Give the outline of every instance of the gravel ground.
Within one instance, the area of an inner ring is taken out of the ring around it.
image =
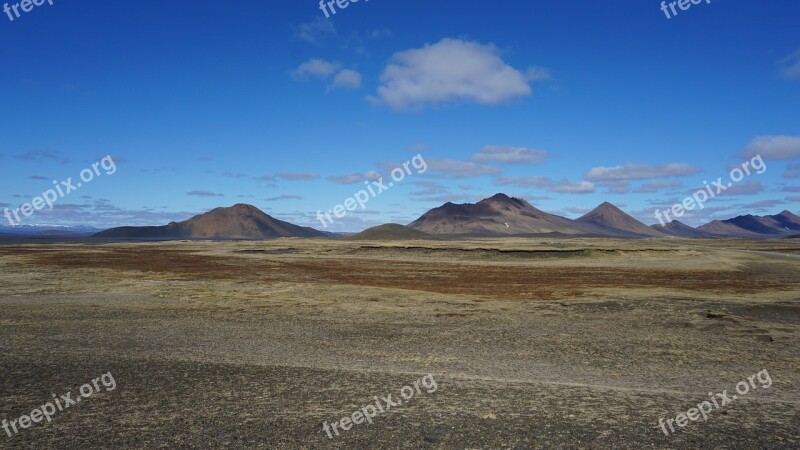
[[[117,388],[101,391],[11,437],[0,435],[0,448],[798,448],[800,444],[800,276],[800,262],[782,258],[768,248],[757,255],[717,242],[701,251],[686,244],[657,244],[671,251],[605,252],[580,251],[589,243],[570,241],[575,257],[483,252],[466,263],[415,248],[359,252],[360,244],[285,240],[268,243],[203,243],[0,246],[0,419],[15,420],[63,393],[77,393],[80,386],[110,372]],[[725,389],[732,396],[738,383],[766,368],[771,384],[762,377],[746,395],[665,437],[658,420],[673,418]],[[401,389],[428,375],[436,381],[371,420],[329,438],[323,428],[389,394],[401,401]],[[578,273],[612,273],[612,278],[576,282],[560,279],[533,291],[525,279],[509,287],[509,274],[539,276],[556,267]],[[687,279],[703,280],[702,267],[758,283],[751,288],[692,289]],[[478,294],[455,292],[459,281],[447,275],[483,267],[485,289]],[[375,281],[353,275],[344,281],[336,263],[344,260],[354,274],[367,267],[395,266],[395,272]],[[150,264],[112,257],[132,251]],[[635,278],[655,267],[664,275],[648,280]],[[678,288],[665,284],[679,275],[685,280]],[[530,249],[553,246],[535,242]],[[408,287],[395,286],[404,276]]]

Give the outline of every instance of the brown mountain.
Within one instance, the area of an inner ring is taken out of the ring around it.
[[[456,204],[449,202],[437,208],[432,209],[410,224],[409,227],[431,234],[467,234],[490,235],[510,235],[558,232],[568,234],[584,234],[583,230],[573,224],[571,220],[558,216],[546,213],[535,208],[523,199],[513,198],[501,193],[474,204]]]
[[[621,230],[635,235],[655,237],[663,237],[665,234],[655,230],[640,222],[624,212],[609,202],[604,202],[592,211],[581,217],[575,220],[582,223],[592,224],[612,232]]]
[[[749,215],[739,216],[731,219],[719,221],[713,221],[699,227],[698,230],[726,236],[737,237],[759,238],[768,237],[780,237],[794,234],[800,232],[800,217],[786,210],[776,215],[759,216]]]
[[[596,225],[592,223],[575,221],[564,217],[544,212],[534,207],[523,199],[515,198],[500,193],[474,204],[456,204],[449,202],[440,207],[432,209],[410,224],[409,227],[432,234],[447,234],[504,235],[518,235],[552,233],[558,233],[572,235],[591,235],[636,237],[643,235]]]
[[[650,227],[664,234],[677,237],[692,238],[708,238],[717,236],[705,231],[702,231],[676,220],[675,220],[665,225],[655,224]]]
[[[182,222],[173,222],[164,226],[138,227],[123,227],[110,229],[96,234],[92,237],[119,239],[269,239],[283,237],[319,237],[327,235],[312,228],[302,227],[286,222],[278,220],[266,214],[254,206],[243,204],[238,204],[231,207],[215,209]]]

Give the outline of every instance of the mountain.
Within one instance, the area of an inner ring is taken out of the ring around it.
[[[545,233],[585,234],[584,230],[577,226],[569,219],[546,213],[535,208],[523,199],[513,198],[501,193],[474,204],[456,204],[449,202],[440,207],[432,209],[410,224],[409,227],[431,234],[467,234],[490,235],[511,235]]]
[[[0,226],[0,234],[7,235],[33,237],[74,237],[89,236],[102,230],[101,229],[87,226],[70,226],[54,225],[25,224],[16,226]]]
[[[165,226],[137,227],[123,227],[106,230],[96,234],[92,237],[118,239],[269,239],[283,237],[320,237],[328,235],[312,228],[298,226],[293,224],[275,219],[253,206],[244,204],[238,204],[231,207],[215,209],[182,222],[173,222]]]
[[[699,230],[676,220],[675,220],[665,225],[655,224],[650,227],[664,234],[677,237],[692,238],[707,238],[714,237],[717,236],[711,233]]]
[[[608,202],[604,202],[592,211],[581,217],[576,220],[578,222],[592,224],[607,230],[612,233],[616,231],[624,231],[635,235],[655,237],[663,237],[665,233],[662,233],[649,227],[630,216],[615,206]]]
[[[740,216],[730,219],[720,221],[715,220],[697,228],[699,230],[725,236],[751,238],[778,237],[794,234],[800,232],[800,217],[786,210],[776,215],[759,216],[749,215]]]
[[[648,233],[634,233],[621,229],[615,229],[588,222],[580,222],[539,210],[523,199],[515,198],[500,193],[474,204],[456,204],[449,202],[440,207],[432,209],[410,224],[409,227],[431,234],[519,235],[553,233],[572,235],[593,235],[627,237],[638,237],[656,235],[654,231],[645,227]]]
[[[349,239],[356,240],[403,240],[426,239],[434,239],[433,235],[399,224],[386,224],[370,228],[347,238]]]

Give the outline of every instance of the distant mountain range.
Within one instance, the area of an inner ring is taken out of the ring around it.
[[[671,236],[689,238],[702,238],[717,237],[715,234],[697,229],[676,220],[664,225],[656,224],[650,226],[655,230]]]
[[[663,226],[659,224],[647,226],[608,202],[603,203],[587,214],[575,220],[543,212],[522,199],[508,197],[504,194],[497,194],[474,204],[459,204],[447,203],[440,207],[432,209],[408,226],[433,235],[519,235],[553,233],[569,235],[591,235],[617,237],[660,237],[707,238],[719,237],[772,238],[788,236],[800,233],[800,217],[788,211],[772,216],[741,216],[728,220],[711,222],[696,229],[676,220]]]
[[[720,221],[713,221],[696,229],[676,220],[663,226],[658,224],[647,226],[606,201],[580,218],[574,220],[539,210],[523,199],[513,198],[501,193],[472,204],[455,204],[450,202],[428,211],[407,226],[388,224],[366,230],[352,237],[356,239],[421,239],[448,236],[516,236],[549,234],[573,236],[594,236],[644,238],[678,237],[689,238],[735,237],[740,238],[777,238],[800,235],[800,217],[788,211],[772,216],[758,216],[748,215]],[[102,231],[89,227],[46,227],[40,226],[0,227],[0,236],[79,237],[93,234],[93,237],[111,239],[270,239],[284,237],[329,237],[337,235],[275,219],[252,205],[238,204],[231,207],[218,208],[185,221],[161,226],[114,228]]]
[[[759,216],[747,215],[721,221],[713,221],[707,224],[698,227],[698,230],[724,236],[756,238],[765,237],[780,237],[800,233],[800,217],[786,210],[777,215],[769,216]]]
[[[0,226],[0,235],[7,236],[44,237],[83,237],[90,236],[102,230],[101,229],[87,226],[71,226],[49,225],[42,225],[35,224],[31,225],[5,226]]]

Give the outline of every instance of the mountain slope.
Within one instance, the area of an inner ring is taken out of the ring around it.
[[[182,222],[173,222],[165,226],[145,227],[123,227],[106,230],[92,236],[99,238],[126,239],[268,239],[283,237],[320,237],[326,234],[312,228],[302,227],[286,222],[275,219],[253,206],[244,204],[238,204],[231,207],[215,209]]]
[[[592,224],[608,230],[619,230],[638,235],[656,237],[663,237],[665,233],[662,233],[649,227],[630,216],[609,202],[604,202],[592,211],[581,217],[575,220],[578,222]]]

